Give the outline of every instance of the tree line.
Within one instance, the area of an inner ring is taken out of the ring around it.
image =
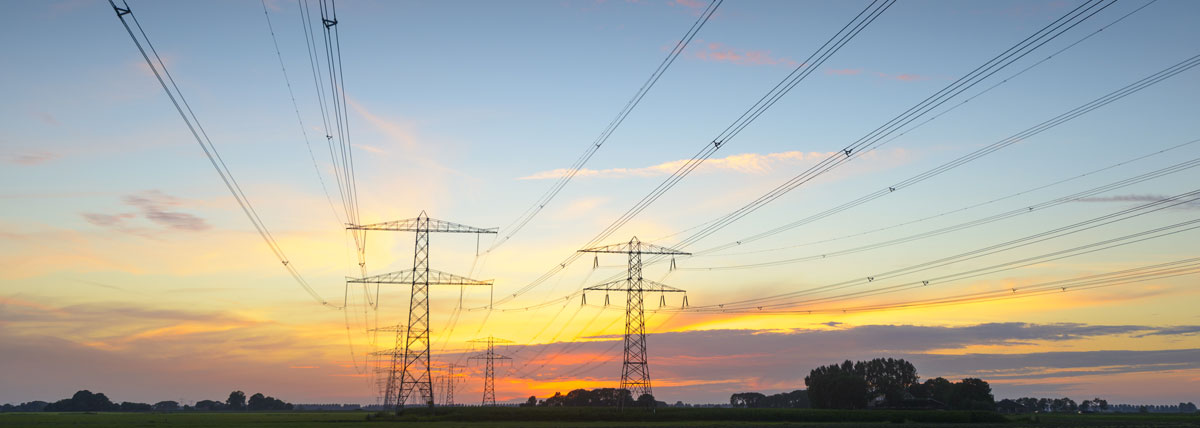
[[[520,404],[520,407],[644,407],[666,406],[664,402],[657,402],[651,394],[642,394],[635,400],[629,390],[610,388],[599,388],[594,390],[579,389],[573,390],[564,395],[559,392],[543,400],[538,400],[536,396],[530,396],[525,403]]]
[[[0,411],[11,412],[138,412],[165,411],[270,411],[291,410],[295,407],[290,403],[256,392],[248,399],[243,391],[233,391],[225,401],[210,400],[201,400],[193,406],[183,405],[175,401],[160,401],[154,404],[134,402],[114,402],[102,393],[93,393],[87,390],[77,391],[72,397],[51,403],[40,401],[33,401],[17,405],[5,404],[0,407]]]
[[[730,405],[734,407],[759,408],[823,408],[827,409],[912,408],[970,410],[995,410],[996,404],[989,384],[981,379],[967,378],[955,383],[940,377],[921,382],[915,366],[906,360],[889,358],[877,358],[872,360],[854,362],[847,360],[842,363],[822,366],[812,369],[805,378],[806,389],[772,395],[750,392],[733,394],[730,398]]]
[[[1191,402],[1175,405],[1138,405],[1120,404],[1110,405],[1107,400],[1100,398],[1095,398],[1077,403],[1069,398],[1043,398],[1024,397],[1016,399],[1005,399],[997,403],[997,410],[1006,413],[1092,413],[1096,412],[1157,413],[1197,413],[1197,406]]]

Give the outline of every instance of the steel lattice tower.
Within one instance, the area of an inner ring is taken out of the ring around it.
[[[512,358],[496,354],[493,346],[497,343],[513,343],[510,341],[489,336],[485,338],[471,340],[471,342],[486,344],[486,351],[480,355],[470,357],[471,360],[485,360],[485,367],[484,386],[482,404],[484,406],[496,406],[495,390],[495,383],[494,379],[495,375],[494,364],[495,360],[509,360]]]
[[[496,233],[496,229],[483,229],[429,218],[423,210],[417,218],[366,225],[349,225],[346,229],[369,231],[415,231],[413,269],[363,278],[348,278],[349,283],[378,284],[410,284],[411,292],[407,332],[395,404],[398,412],[415,393],[419,394],[426,404],[432,408],[434,404],[434,393],[431,369],[429,289],[429,285],[492,285],[492,280],[480,281],[434,270],[429,267],[429,233]]]
[[[454,406],[454,391],[456,380],[455,370],[463,366],[456,364],[447,364],[447,373],[445,377],[445,385],[443,406],[452,407]]]
[[[651,380],[648,368],[645,331],[645,323],[643,293],[648,292],[686,292],[683,290],[642,278],[642,254],[662,255],[688,255],[689,253],[669,248],[643,243],[635,236],[629,242],[580,250],[578,252],[603,253],[623,253],[628,255],[628,273],[626,279],[614,281],[585,288],[585,291],[626,291],[626,306],[624,344],[624,351],[620,389],[628,390],[635,400],[643,394],[652,394]],[[623,404],[623,400],[618,399],[618,403]],[[665,301],[665,295],[659,304]]]
[[[383,402],[384,406],[393,406],[398,390],[398,379],[400,370],[402,367],[401,363],[403,354],[398,352],[404,341],[404,334],[407,330],[404,325],[395,325],[370,329],[371,332],[393,332],[395,337],[394,343],[391,350],[372,352],[373,356],[387,358],[379,362],[384,366],[377,368],[379,372],[385,376],[381,393],[383,397]]]

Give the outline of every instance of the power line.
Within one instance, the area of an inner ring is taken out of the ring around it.
[[[644,83],[617,115],[588,146],[584,152],[560,178],[529,208],[519,217],[503,229],[505,234],[484,253],[489,253],[505,243],[533,219],[579,172],[582,168],[624,121],[666,71],[675,61],[719,7],[723,0],[713,0],[699,15],[697,19]]]
[[[690,258],[703,257],[712,257],[735,256],[764,253],[792,249],[811,245],[822,244],[845,239],[853,238],[906,226],[966,211],[1055,186],[1135,162],[1193,144],[1200,142],[1200,138],[1166,148],[1161,150],[1080,174],[1021,191],[974,204],[916,219],[851,234],[797,244],[780,247],[734,253],[704,254],[694,255]],[[690,270],[687,268],[678,268],[682,270]]]
[[[282,56],[274,29],[264,0],[260,0],[264,13],[275,51],[296,116],[304,141],[322,190],[336,221],[340,224],[344,224],[346,221],[339,217],[333,204],[332,199],[328,192],[322,175],[311,146],[306,127],[301,116],[289,76],[284,62]]]
[[[961,294],[957,295],[882,304],[841,307],[783,310],[767,310],[739,309],[721,310],[722,313],[765,314],[810,314],[863,312],[978,303],[991,301],[1024,298],[1054,293],[1077,291],[1171,278],[1186,275],[1200,274],[1200,258],[1192,258],[1135,268],[1062,280],[1051,281],[1004,289]]]
[[[727,226],[830,170],[886,143],[884,139],[958,95],[974,86],[1083,22],[1113,4],[1114,0],[1101,6],[1101,0],[1084,3],[1003,52],[994,57],[967,74],[840,150],[845,156],[836,155],[828,157],[796,176],[742,207],[722,217],[716,222],[680,242],[676,246],[687,246]],[[776,231],[769,231],[728,245],[738,245],[749,240],[760,239]],[[897,185],[877,192],[879,197],[897,190]],[[975,159],[964,157],[961,163]],[[980,151],[977,157],[990,152]],[[1005,145],[1020,141],[1015,139]]]
[[[109,0],[110,4],[146,62],[187,127],[224,183],[256,230],[273,253],[296,282],[316,301],[324,306],[336,309],[345,308],[330,304],[317,293],[292,265],[253,207],[228,168],[225,164],[182,93],[128,4],[123,0],[123,8],[116,5],[114,0]],[[129,17],[137,28],[142,40],[136,36],[125,17]],[[142,39],[150,50],[149,55],[143,46]]]
[[[1079,192],[985,217],[920,233],[843,250],[822,253],[808,256],[738,265],[732,265],[705,267],[684,267],[679,270],[699,270],[706,271],[754,268],[783,265],[799,262],[823,259],[877,249],[967,229],[1057,206],[1143,182],[1200,166],[1200,157],[1133,177],[1127,178]]]
[[[612,234],[655,201],[744,129],[797,85],[895,3],[895,0],[874,0],[781,81],[777,84],[724,130],[711,142],[704,145],[699,152],[681,166],[676,171],[617,219],[580,248],[592,247]],[[491,309],[495,304],[509,301],[531,290],[555,275],[579,257],[579,253],[573,253],[538,279],[486,306],[471,309]]]
[[[1178,195],[1033,234],[980,248],[929,261],[832,284],[758,298],[693,307],[697,310],[730,306],[774,306],[761,303],[846,288],[925,271],[1014,249],[1054,239],[1186,204],[1200,200],[1200,189]],[[1041,255],[969,271],[973,273],[1001,267],[1008,267],[1033,261],[1046,262],[1045,258],[1076,252],[1073,256],[1084,254],[1164,236],[1154,234],[1200,223],[1200,218],[1163,227],[1148,230]],[[951,277],[943,276],[902,284],[906,286],[926,286]],[[1177,233],[1191,228],[1170,233]]]
[[[761,233],[697,252],[697,254],[707,254],[734,247],[822,219],[892,193],[938,175],[1008,146],[1024,140],[1142,90],[1200,65],[1200,55],[1195,55],[1130,84],[1001,140],[902,181],[825,211]],[[682,241],[676,246],[685,247],[727,225],[741,216],[759,208],[764,202],[755,201],[723,217],[730,220],[715,228],[711,227],[697,233]],[[664,260],[660,258],[651,260],[646,264],[653,264]],[[783,189],[786,183],[775,189]]]

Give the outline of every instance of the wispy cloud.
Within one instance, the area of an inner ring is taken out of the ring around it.
[[[696,9],[701,9],[706,7],[708,5],[704,2],[699,0],[674,0],[668,3],[673,6],[677,5],[689,8]]]
[[[44,111],[36,111],[31,113],[37,119],[47,125],[53,126],[57,126],[61,125],[61,124],[54,115]]]
[[[876,72],[875,74],[877,77],[889,80],[895,80],[907,82],[911,82],[925,80],[928,78],[921,75],[908,73],[896,74],[891,74],[880,72]]]
[[[405,148],[411,149],[416,146],[417,137],[411,125],[402,123],[379,116],[370,111],[364,106],[352,99],[348,99],[347,102],[351,108],[390,139]]]
[[[37,152],[31,152],[15,154],[7,156],[7,160],[11,163],[26,166],[32,166],[48,162],[60,158],[61,155],[54,153],[41,151]]]
[[[120,213],[114,214],[92,213],[81,213],[85,220],[96,226],[115,228],[129,232],[136,232],[136,228],[131,228],[126,222],[139,216],[143,217],[153,223],[172,229],[190,231],[203,231],[211,228],[207,221],[195,215],[171,210],[173,206],[178,207],[183,203],[180,199],[166,194],[158,190],[152,190],[126,196],[122,199],[125,204],[138,209],[141,213]]]
[[[912,73],[903,73],[895,74],[876,71],[874,72],[867,72],[863,69],[859,68],[843,68],[839,69],[825,69],[824,73],[827,75],[840,76],[857,76],[867,74],[880,79],[907,82],[912,82],[928,80],[928,76]]]
[[[1130,194],[1128,195],[1119,195],[1100,197],[1081,198],[1076,200],[1078,202],[1124,202],[1145,203],[1161,201],[1172,197],[1167,195],[1143,194]],[[1175,208],[1200,208],[1200,201],[1192,201],[1181,204]]]
[[[859,75],[864,71],[861,69],[852,69],[846,68],[848,69],[826,69],[824,74],[833,75]]]
[[[809,160],[818,160],[833,155],[833,152],[821,153],[817,152],[789,151],[765,154],[747,153],[732,155],[722,158],[709,159],[697,168],[697,172],[729,171],[747,174],[763,174],[771,171],[774,166],[782,163]],[[581,169],[576,177],[622,178],[627,177],[645,177],[671,174],[689,160],[675,160],[650,166],[637,168]],[[553,179],[562,177],[569,173],[569,169],[561,168],[552,170],[544,171],[518,178],[524,180]]]
[[[725,62],[742,65],[776,65],[794,67],[800,64],[790,58],[773,56],[769,50],[753,50],[736,48],[717,42],[705,42],[698,40],[692,56],[702,61]]]

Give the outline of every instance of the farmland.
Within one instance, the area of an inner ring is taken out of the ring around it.
[[[767,409],[665,408],[652,413],[642,410],[619,412],[609,408],[565,408],[543,409],[511,408],[457,408],[439,410],[433,414],[413,409],[398,417],[382,416],[367,412],[200,413],[196,412],[156,413],[0,413],[0,426],[6,427],[189,427],[333,427],[421,426],[440,427],[554,427],[561,426],[584,427],[804,427],[835,426],[843,428],[878,427],[901,424],[910,427],[1059,427],[1098,428],[1136,427],[1143,428],[1200,428],[1200,415],[1172,414],[1055,414],[1006,416],[984,412],[907,411],[833,411],[798,409]]]

